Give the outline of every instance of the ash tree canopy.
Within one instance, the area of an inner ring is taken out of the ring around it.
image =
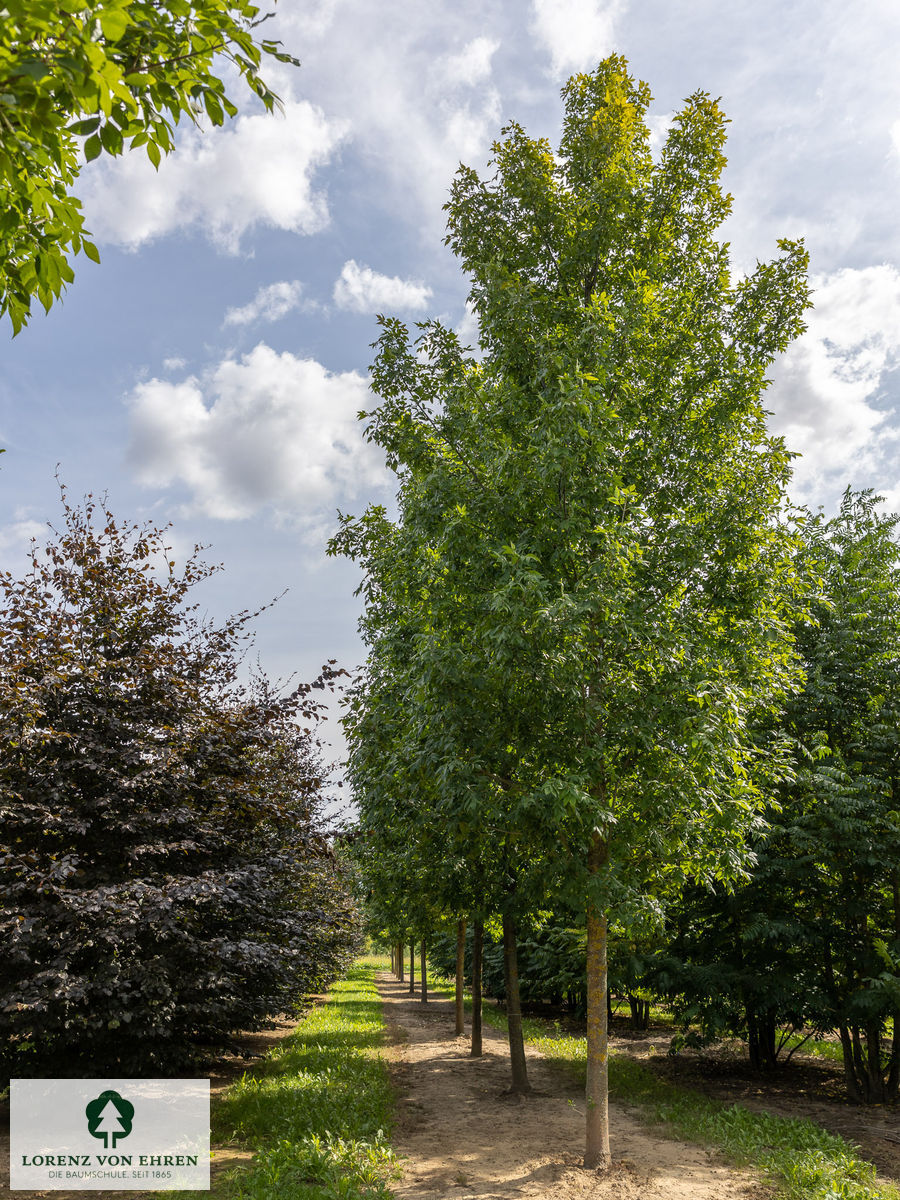
[[[414,760],[437,782],[438,802],[422,791],[424,823],[442,823],[455,838],[500,825],[536,896],[543,885],[586,916],[588,977],[587,1166],[607,1163],[606,922],[654,909],[687,878],[726,883],[747,871],[745,835],[758,822],[765,782],[778,774],[774,745],[761,748],[754,733],[797,684],[799,672],[791,629],[800,584],[793,564],[795,540],[782,518],[791,457],[781,441],[768,435],[761,399],[773,359],[803,330],[807,258],[801,243],[782,241],[778,257],[733,280],[727,246],[714,236],[731,209],[721,185],[726,118],[703,91],[688,98],[655,162],[645,117],[651,95],[616,55],[565,85],[562,139],[556,151],[512,122],[494,148],[491,179],[460,167],[448,202],[448,242],[469,276],[484,358],[475,361],[438,322],[424,323],[416,340],[398,320],[384,319],[372,383],[382,403],[369,415],[368,436],[384,449],[399,478],[399,524],[391,531],[379,511],[346,523],[333,545],[365,565],[371,607],[363,628],[379,668],[402,625],[403,735],[389,751],[400,770]],[[357,729],[367,701],[364,684],[350,721]],[[373,675],[371,703],[378,704],[384,685]]]
[[[84,226],[80,203],[72,193],[80,168],[80,138],[86,160],[143,146],[154,165],[173,147],[173,127],[183,116],[195,121],[201,116],[218,126],[238,111],[222,81],[226,61],[270,111],[278,99],[257,74],[264,56],[296,64],[297,60],[280,50],[277,42],[258,37],[255,30],[266,19],[250,0],[0,0],[0,316],[8,315],[15,334],[27,323],[35,296],[47,310],[74,276],[67,254],[83,252],[96,262],[100,257]]]
[[[189,593],[213,571],[193,557],[180,574],[168,558],[164,530],[119,524],[106,506],[89,498],[82,509],[66,505],[64,527],[45,548],[34,547],[30,572],[22,579],[0,573],[0,917],[0,1026],[5,1070],[20,1075],[87,1063],[112,1073],[177,1068],[240,1029],[258,1028],[274,1013],[290,1010],[306,992],[324,987],[341,969],[357,944],[353,905],[330,849],[321,815],[324,778],[313,730],[321,707],[314,698],[337,674],[329,664],[316,681],[282,695],[261,676],[244,685],[237,676],[252,613],[242,613],[217,626],[199,620]]]

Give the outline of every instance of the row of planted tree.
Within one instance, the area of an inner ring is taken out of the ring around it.
[[[762,396],[773,359],[804,329],[807,260],[802,244],[782,241],[778,257],[735,279],[716,231],[731,209],[720,182],[726,119],[702,91],[687,100],[655,157],[646,120],[650,91],[614,56],[566,84],[562,139],[557,150],[511,123],[495,147],[490,180],[461,166],[448,201],[448,242],[471,279],[470,306],[480,329],[477,356],[438,322],[425,322],[414,339],[399,321],[384,318],[371,380],[381,402],[368,416],[368,437],[383,448],[399,482],[396,515],[374,506],[358,519],[345,516],[330,549],[362,564],[367,662],[351,690],[346,721],[359,824],[353,843],[370,909],[395,939],[428,933],[443,918],[499,922],[504,947],[514,1086],[526,1086],[517,1011],[517,933],[546,918],[581,928],[588,1048],[585,1162],[607,1163],[607,960],[611,938],[660,938],[673,972],[663,989],[689,1003],[727,995],[769,1057],[771,1023],[830,1024],[841,1032],[851,1093],[867,1100],[897,1092],[897,1053],[883,1038],[900,1001],[897,877],[900,613],[893,528],[869,494],[848,495],[833,521],[792,507],[787,495],[792,455],[767,429]]]

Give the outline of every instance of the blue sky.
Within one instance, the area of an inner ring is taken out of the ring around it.
[[[59,515],[55,466],[73,494],[105,491],[119,517],[173,522],[172,545],[182,554],[199,541],[226,570],[204,586],[203,601],[217,617],[289,593],[259,619],[257,645],[262,666],[270,675],[310,677],[327,657],[350,669],[359,661],[355,567],[323,556],[337,507],[354,513],[393,494],[382,463],[361,436],[355,412],[371,402],[366,383],[378,311],[414,320],[436,315],[474,337],[465,309],[466,284],[443,242],[443,204],[458,161],[482,168],[503,123],[516,118],[531,134],[558,139],[561,83],[615,50],[654,93],[652,124],[659,139],[683,99],[698,88],[720,97],[731,122],[726,179],[735,207],[726,229],[737,272],[775,254],[777,237],[806,237],[816,295],[808,332],[775,367],[767,401],[774,429],[798,452],[793,498],[831,509],[845,485],[875,487],[900,509],[900,226],[900,72],[900,9],[894,0],[713,2],[709,0],[431,0],[280,0],[266,29],[303,61],[300,70],[273,64],[265,74],[284,100],[284,115],[264,115],[234,86],[242,115],[225,129],[184,129],[175,152],[155,172],[141,151],[115,162],[97,160],[84,169],[77,189],[103,257],[100,267],[82,259],[64,301],[13,340],[5,328],[0,393],[0,564],[16,571],[29,540]]]

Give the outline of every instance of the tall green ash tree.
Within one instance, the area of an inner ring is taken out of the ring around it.
[[[606,950],[609,913],[624,923],[685,879],[734,881],[746,870],[745,836],[755,826],[776,745],[761,747],[752,732],[781,705],[800,674],[791,633],[792,609],[800,590],[793,561],[794,539],[782,519],[791,455],[767,431],[761,399],[772,360],[801,332],[808,296],[803,245],[782,241],[778,257],[733,281],[727,246],[714,238],[731,205],[721,186],[726,117],[705,92],[689,97],[654,162],[646,119],[650,93],[615,55],[564,87],[565,117],[558,151],[511,123],[495,146],[491,179],[460,167],[448,202],[448,242],[471,279],[470,300],[480,324],[482,359],[469,358],[450,332],[431,322],[413,343],[399,321],[385,321],[372,380],[382,402],[369,418],[368,436],[384,448],[400,479],[398,528],[378,533],[371,516],[345,526],[342,545],[360,556],[403,551],[397,570],[419,574],[368,631],[377,650],[397,616],[416,627],[404,654],[404,703],[416,728],[417,753],[438,783],[440,819],[454,831],[489,820],[502,823],[537,895],[537,879],[584,913],[587,928],[588,1030],[586,1166],[608,1164]]]

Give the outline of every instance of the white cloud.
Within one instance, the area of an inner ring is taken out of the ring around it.
[[[614,24],[623,8],[622,0],[532,0],[532,29],[538,40],[550,54],[553,73],[559,76],[575,71],[590,70],[614,49]]]
[[[19,570],[13,563],[21,563],[30,549],[33,540],[42,541],[49,535],[46,523],[41,523],[31,518],[23,510],[17,510],[15,520],[0,527],[0,560],[14,573]]]
[[[260,321],[272,322],[280,319],[301,305],[302,284],[298,281],[293,281],[281,281],[260,288],[254,297],[246,306],[229,308],[226,313],[223,325],[245,325]]]
[[[491,61],[494,54],[499,48],[500,42],[481,35],[468,43],[457,53],[446,56],[442,63],[444,78],[450,86],[459,85],[474,86],[490,78],[492,68]]]
[[[433,291],[424,284],[380,274],[365,266],[361,266],[351,259],[345,263],[332,293],[339,308],[362,313],[375,313],[388,310],[401,309],[419,310],[425,307]]]
[[[774,430],[784,436],[788,447],[804,455],[795,465],[795,490],[798,499],[818,501],[832,498],[832,493],[850,483],[855,487],[874,486],[879,490],[898,482],[894,456],[900,432],[890,421],[891,411],[880,404],[888,373],[900,366],[900,271],[887,264],[863,269],[846,268],[813,280],[815,309],[808,315],[808,331],[784,356],[775,370],[773,387],[766,395],[766,406],[772,408]]]
[[[283,115],[264,113],[241,116],[229,127],[189,130],[179,137],[176,148],[155,171],[141,150],[116,159],[99,158],[85,169],[83,198],[89,226],[99,240],[132,248],[178,229],[199,228],[220,248],[233,253],[239,249],[241,237],[258,224],[302,234],[312,234],[326,227],[329,217],[325,195],[312,186],[316,170],[327,163],[347,132],[346,122],[327,119],[320,109],[304,101],[286,101]]]
[[[673,111],[663,114],[657,114],[647,113],[647,123],[650,133],[650,149],[655,159],[659,159],[669,134],[674,124],[675,112]]]
[[[462,347],[467,346],[471,347],[475,355],[479,357],[480,349],[480,324],[475,310],[470,301],[466,300],[464,313],[456,329],[456,334]]]
[[[505,115],[498,88],[493,83],[492,56],[498,44],[516,55],[528,45],[518,9],[468,0],[425,6],[417,0],[393,0],[389,5],[375,5],[365,0],[333,0],[321,6],[315,21],[307,19],[306,5],[280,5],[270,28],[304,59],[300,72],[267,71],[282,94],[301,87],[332,117],[346,121],[351,131],[350,150],[368,182],[367,206],[376,214],[411,220],[424,243],[432,246],[441,235],[445,218],[441,208],[460,160],[482,168]]]
[[[163,368],[168,371],[175,371],[183,369],[187,365],[185,359],[178,356],[168,357],[163,360]]]
[[[191,375],[177,384],[155,379],[137,384],[130,396],[132,434],[130,456],[140,482],[153,488],[186,487],[191,495],[190,508],[211,517],[228,520],[246,518],[266,508],[299,525],[307,536],[315,539],[334,526],[334,506],[383,487],[388,478],[379,450],[364,441],[357,413],[372,403],[366,380],[356,372],[330,373],[318,362],[275,351],[262,342],[239,361],[226,359],[202,379]]]

